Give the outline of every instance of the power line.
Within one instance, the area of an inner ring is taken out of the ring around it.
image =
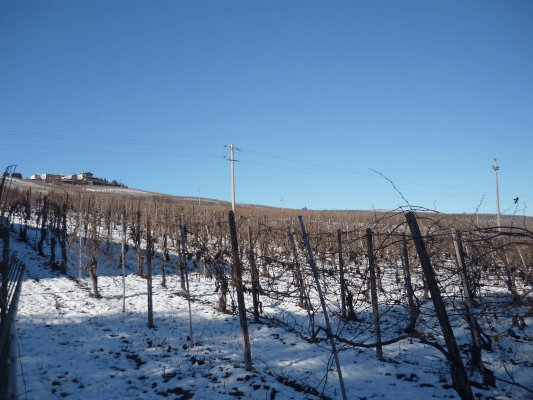
[[[301,173],[311,175],[313,175],[330,179],[334,179],[341,180],[346,182],[362,184],[368,185],[376,187],[389,188],[390,185],[360,181],[329,175],[316,173],[314,172],[298,170],[286,167],[253,161],[241,158],[241,161],[247,163],[259,165]],[[403,192],[410,192],[428,194],[433,195],[453,197],[469,199],[478,199],[478,197],[472,196],[455,195],[448,193],[437,193],[414,189],[406,189],[402,188]]]
[[[274,158],[295,163],[312,166],[319,168],[334,170],[351,174],[360,175],[370,177],[374,177],[374,175],[336,167],[320,164],[292,159],[264,153],[247,150],[242,150],[249,153],[271,158]],[[401,182],[413,184],[417,185],[430,186],[438,188],[446,189],[451,190],[459,190],[453,187],[449,187],[427,183],[416,182],[403,179],[399,179],[393,178],[395,182]],[[482,194],[485,192],[479,191],[468,191],[471,193],[477,193]]]
[[[308,171],[299,170],[278,165],[274,165],[250,160],[241,158],[241,161],[252,164],[261,165],[279,169],[281,169],[301,173],[305,174],[318,176],[328,178],[333,178],[349,182],[366,184],[375,186],[388,187],[385,185],[383,185],[366,182],[353,180],[354,179],[339,178],[341,177],[335,176],[327,175],[314,172]]]
[[[76,136],[12,130],[4,130],[0,129],[0,135],[11,135],[15,134],[20,135],[43,139],[53,139],[84,142],[88,141],[92,143],[100,144],[104,143],[124,145],[160,147],[192,148],[205,149],[219,149],[224,146],[173,142],[167,142],[141,141],[128,139],[124,140],[120,139],[111,139],[92,136]],[[212,155],[176,154],[167,152],[163,153],[157,152],[134,151],[118,150],[114,149],[110,150],[99,149],[73,148],[57,146],[23,145],[7,143],[2,143],[3,146],[59,150],[77,152],[89,152],[114,154],[142,155],[191,157],[196,158],[219,158],[222,156]],[[373,175],[328,165],[292,159],[287,157],[278,156],[250,150],[242,150],[251,154],[313,167],[374,178]],[[483,193],[480,191],[468,191],[455,188],[432,184],[392,178],[394,182],[398,182],[457,191],[472,194],[472,196],[465,196],[446,193],[438,193],[412,189],[403,189],[404,191],[429,194],[434,195],[476,199],[475,193]],[[384,185],[377,183],[373,183],[313,172],[305,170],[301,170],[249,160],[242,160],[251,164],[260,165],[328,178],[332,178],[349,182],[380,187],[388,187],[388,185]],[[526,195],[522,195],[522,197],[531,197]]]
[[[0,130],[0,135],[10,135],[14,134],[46,139],[56,139],[72,141],[88,141],[94,143],[108,143],[124,145],[128,144],[131,145],[152,146],[157,147],[182,147],[197,148],[218,149],[222,146],[190,143],[169,142],[159,140],[156,144],[153,140],[149,141],[143,141],[127,139],[119,139],[105,138],[94,136],[89,136],[85,135],[83,136],[69,135],[51,134],[31,132],[8,130]]]
[[[122,154],[150,155],[163,156],[172,156],[202,158],[221,158],[221,156],[215,156],[199,155],[187,154],[165,153],[136,152],[130,151],[111,150],[97,149],[81,149],[60,147],[48,146],[21,145],[16,144],[0,143],[3,146],[7,146],[29,148],[49,149],[56,150],[81,151],[79,152],[97,152],[101,153]]]

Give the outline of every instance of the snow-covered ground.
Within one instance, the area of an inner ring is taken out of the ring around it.
[[[262,297],[264,315],[259,325],[248,319],[254,370],[248,373],[244,368],[240,326],[238,316],[214,311],[219,296],[214,291],[215,283],[196,273],[189,276],[192,301],[192,314],[195,346],[190,348],[188,301],[176,294],[181,290],[175,267],[168,266],[167,288],[162,288],[159,265],[154,265],[153,291],[154,329],[147,328],[147,281],[134,274],[135,254],[130,248],[126,281],[126,313],[122,312],[122,279],[117,267],[101,265],[98,282],[102,300],[88,296],[93,288],[85,270],[82,283],[77,283],[78,270],[70,265],[66,276],[52,270],[31,246],[17,241],[13,233],[12,248],[29,268],[24,278],[17,316],[17,330],[20,349],[19,399],[47,399],[67,397],[81,399],[159,398],[193,399],[312,399],[321,398],[342,399],[338,376],[328,342],[311,343],[298,336],[306,324],[306,312],[291,302]],[[433,348],[409,339],[384,348],[385,361],[379,361],[373,349],[342,348],[339,358],[349,399],[400,399],[459,398],[453,389],[442,354]],[[505,356],[514,360],[514,379],[527,387],[533,387],[533,344],[523,341],[518,349],[504,339],[499,345]],[[523,389],[499,382],[497,388],[472,388],[477,399],[531,399]],[[358,308],[358,317],[366,322],[345,327],[341,336],[374,342],[370,327],[373,314]],[[400,309],[389,309],[383,317],[385,339],[397,335]],[[452,321],[460,346],[469,342],[469,333],[465,324],[457,317]],[[491,354],[483,353],[484,359],[496,367],[500,355],[495,351]],[[494,372],[506,380],[506,371],[500,366]],[[251,309],[251,298],[246,296],[247,306]],[[531,327],[533,317],[524,320]],[[530,328],[526,328],[527,336],[532,337]]]

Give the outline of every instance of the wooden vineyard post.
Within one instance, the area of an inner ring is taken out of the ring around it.
[[[110,202],[107,213],[106,219],[107,231],[107,244],[109,245],[111,233],[111,218],[113,207],[113,197],[111,197]]]
[[[87,243],[88,234],[89,218],[91,201],[91,197],[89,194],[88,198],[87,211],[84,220],[84,230],[83,241],[86,246]]]
[[[302,217],[298,216],[303,236],[304,241],[306,246],[309,258],[310,263],[313,273],[317,287],[317,289],[321,303],[327,327],[327,334],[330,340],[339,378],[343,400],[347,400],[347,396],[342,375],[341,367],[336,348],[334,339],[332,335],[332,331],[326,306],[322,293],[319,280],[318,274],[316,269],[314,260],[305,228]]]
[[[35,231],[34,242],[34,248],[36,244],[37,246],[37,240],[38,228],[40,223],[41,213],[41,199],[42,193],[43,192],[39,191],[39,198],[36,202],[36,213],[37,211],[36,219],[36,223],[34,231]],[[81,204],[81,194],[80,196],[80,206]]]
[[[67,240],[67,215],[68,193],[67,193],[65,202],[63,203],[61,217],[61,224],[60,245],[62,254],[61,259],[61,273],[66,275],[67,271],[67,248],[66,244]]]
[[[347,318],[346,317],[346,312],[345,291],[344,268],[342,253],[341,231],[339,228],[337,231],[337,237],[339,253],[339,264],[340,284],[341,306],[341,314],[343,319]]]
[[[468,284],[466,272],[466,265],[464,257],[464,254],[460,232],[456,233],[452,226],[452,234],[454,245],[462,282],[465,299],[465,307],[468,321],[470,328],[473,341],[472,352],[472,367],[478,369],[484,379],[484,383],[487,384],[490,379],[485,373],[482,357],[476,322],[473,313],[473,309],[471,295]]]
[[[39,256],[45,257],[43,250],[43,245],[45,242],[47,235],[47,230],[48,220],[47,222],[48,214],[48,196],[44,196],[43,201],[43,206],[41,210],[42,217],[41,218],[41,236],[38,245]]]
[[[521,260],[522,264],[524,268],[524,272],[527,274],[529,274],[529,270],[528,266],[525,261],[519,245],[516,245],[517,250]],[[477,261],[476,256],[476,249],[475,245],[472,245],[474,262],[476,266],[476,269],[478,269]]]
[[[479,294],[480,287],[479,287],[481,275],[480,277],[480,270],[478,261],[477,256],[477,251],[476,246],[473,242],[472,238],[472,234],[470,232],[470,239],[472,243],[471,245],[472,251],[472,265],[474,266],[475,270],[474,288],[472,291],[472,295],[475,296],[478,292]],[[521,255],[520,248],[518,247],[519,253],[520,251],[520,257]],[[523,257],[522,260],[523,262]]]
[[[167,245],[168,241],[167,237],[168,231],[167,212],[165,209],[165,214],[163,226],[162,231],[163,229],[163,246],[162,253],[161,270],[162,280],[161,285],[166,288],[166,266],[168,259],[168,250]]]
[[[309,298],[305,289],[300,267],[297,255],[294,241],[290,227],[287,227],[295,261],[295,265],[297,270],[300,286],[301,297],[305,300],[304,301],[310,322],[312,333],[313,338],[315,337],[314,318],[313,314],[310,309],[310,303]]]
[[[124,206],[122,217],[122,247],[121,251],[122,255],[121,262],[122,273],[123,287],[123,312],[125,312],[126,287],[125,281],[126,277],[125,264],[125,248],[126,226],[126,206]]]
[[[469,285],[467,276],[466,265],[463,248],[462,241],[462,237],[460,232],[456,233],[454,228],[452,226],[452,235],[454,243],[454,248],[455,250],[461,277],[463,289],[465,292],[465,297],[470,304],[469,306],[471,309],[472,292]],[[466,310],[470,312],[470,309]]]
[[[180,252],[179,248],[180,246],[181,239],[176,239],[176,247],[178,247],[178,254],[176,266],[180,277],[180,286],[182,290],[182,293],[186,291],[186,286],[184,272],[184,265],[185,265],[183,260],[181,260],[183,257],[183,252]],[[176,217],[173,209],[174,227],[174,231],[176,238],[178,235],[178,231],[177,233],[178,225],[179,225],[177,222]]]
[[[373,250],[372,236],[372,232],[370,228],[367,228],[366,232],[367,246],[367,250],[369,263],[369,267],[371,288],[371,296],[373,312],[374,326],[376,344],[376,355],[379,360],[383,360],[383,352],[381,342],[381,334],[379,316],[379,309],[377,293],[377,289],[375,268]]]
[[[144,262],[141,247],[141,220],[140,201],[138,204],[137,216],[136,229],[136,240],[137,262],[137,272],[141,278],[144,276],[143,268],[143,264]]]
[[[303,308],[305,305],[306,309],[308,305],[306,304],[307,300],[308,300],[304,290],[303,281],[297,255],[295,246],[294,241],[290,227],[287,227],[290,242],[295,262],[295,267],[297,272],[299,287],[299,306]]]
[[[244,295],[242,285],[242,266],[239,258],[237,236],[234,213],[230,210],[228,214],[233,258],[233,270],[232,277],[235,288],[236,287],[240,321],[242,337],[242,341],[244,354],[245,370],[250,372],[252,369],[252,363],[251,350],[246,314]]]
[[[402,245],[399,241],[398,243],[400,255],[401,260],[403,269],[406,290],[408,297],[408,301],[410,313],[410,324],[406,327],[405,331],[409,333],[415,331],[416,321],[418,317],[418,309],[415,303],[413,290],[411,280],[409,258],[408,259],[407,242],[405,232],[403,232],[401,236]]]
[[[247,372],[252,370],[252,351],[250,345],[250,337],[248,333],[248,322],[246,319],[246,306],[244,302],[244,293],[242,289],[242,269],[241,262],[239,258],[239,247],[237,241],[237,229],[235,226],[235,214],[230,210],[228,214],[229,224],[229,228],[231,239],[231,248],[233,255],[233,271],[232,275],[233,283],[237,291],[237,303],[239,306],[239,318],[241,323],[242,345],[244,352],[244,368]]]
[[[78,282],[81,283],[82,273],[82,238],[81,223],[82,203],[82,197],[80,196],[79,217],[79,277]]]
[[[468,379],[466,372],[446,310],[444,302],[442,299],[426,248],[415,216],[413,212],[406,213],[406,219],[410,228],[413,240],[418,253],[426,280],[437,315],[446,344],[448,352],[448,359],[451,365],[452,386],[460,396],[462,400],[475,400]]]
[[[452,236],[454,244],[454,248],[455,252],[462,283],[462,287],[463,289],[466,302],[466,310],[469,314],[472,310],[472,306],[471,299],[472,299],[471,292],[468,282],[466,271],[466,264],[465,260],[463,247],[462,242],[462,236],[460,232],[456,232],[452,225]]]
[[[189,286],[188,275],[188,271],[185,243],[185,237],[182,225],[181,218],[179,218],[179,224],[180,232],[183,257],[183,262],[182,269],[184,272],[186,282],[186,286],[188,303],[189,312],[190,328],[190,337],[191,347],[194,347],[193,332],[192,314],[191,307],[190,293]]]
[[[153,314],[152,291],[152,266],[151,262],[152,256],[152,237],[150,216],[149,212],[147,216],[146,227],[146,235],[147,239],[146,250],[146,259],[147,273],[146,277],[147,281],[148,307],[148,327],[153,329]]]
[[[251,227],[248,227],[249,250],[248,257],[250,265],[251,279],[252,286],[253,308],[254,319],[256,323],[259,323],[259,277],[257,269],[255,262],[255,257],[254,253]]]

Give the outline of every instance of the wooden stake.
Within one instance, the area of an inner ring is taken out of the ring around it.
[[[298,259],[294,241],[290,227],[287,227],[290,241],[292,246],[293,254],[295,260],[295,264],[299,278],[300,286],[301,297],[303,298],[310,322],[312,333],[313,338],[315,337],[314,318],[313,314],[310,309],[310,301],[304,284]]]
[[[337,229],[337,236],[339,255],[339,264],[340,284],[341,306],[341,314],[343,319],[347,318],[346,317],[345,291],[344,268],[344,264],[342,254],[341,229]]]
[[[136,237],[137,264],[137,272],[141,278],[144,276],[143,267],[143,253],[141,249],[141,219],[140,202],[139,200],[137,211]]]
[[[399,250],[403,269],[405,285],[407,294],[410,313],[410,324],[406,327],[405,331],[409,333],[415,331],[416,322],[419,315],[418,309],[415,303],[414,294],[411,281],[410,268],[407,246],[407,242],[405,232],[402,232],[401,238],[402,240],[402,246],[398,241]]]
[[[383,352],[381,342],[381,336],[379,316],[379,310],[377,294],[377,289],[375,269],[373,252],[372,233],[371,229],[367,228],[366,232],[367,244],[367,250],[369,263],[369,267],[371,288],[371,294],[373,313],[374,323],[374,327],[376,342],[376,355],[379,360],[383,360]]]
[[[255,322],[259,324],[259,277],[257,269],[255,262],[255,258],[253,246],[252,234],[251,227],[248,227],[248,233],[249,249],[248,256],[250,267],[251,278],[254,315]]]
[[[178,239],[178,225],[174,210],[173,211],[174,224],[175,242],[177,248],[178,246],[178,256],[176,261],[176,265],[178,273],[180,277],[180,285],[182,292],[186,290],[186,285],[184,271],[185,266],[185,262],[186,261],[182,260],[183,256],[183,252],[180,252],[179,246],[180,246],[181,239]]]
[[[465,299],[465,307],[468,321],[470,328],[473,341],[472,352],[472,366],[478,369],[483,377],[485,376],[482,358],[481,351],[475,319],[473,314],[473,310],[471,298],[471,293],[468,285],[466,273],[466,267],[461,237],[461,232],[456,233],[454,228],[452,226],[452,234],[456,256],[461,277]]]
[[[183,264],[182,269],[184,273],[186,281],[186,285],[188,304],[189,309],[190,329],[190,337],[191,347],[194,347],[193,332],[192,314],[191,307],[190,294],[188,276],[188,272],[185,243],[185,238],[184,231],[182,225],[181,218],[179,218],[179,224],[181,239],[183,258]]]
[[[164,222],[162,225],[163,235],[163,241],[162,246],[163,244],[162,253],[161,270],[162,280],[161,285],[166,288],[166,265],[169,257],[168,254],[168,249],[167,245],[168,241],[168,223],[167,212],[165,209],[165,213]]]
[[[347,396],[343,380],[340,362],[338,356],[336,348],[334,339],[332,336],[332,331],[327,310],[321,289],[318,274],[316,269],[314,260],[305,228],[302,217],[298,216],[303,236],[306,246],[311,266],[317,287],[318,292],[322,307],[327,327],[327,334],[329,337],[334,357],[336,363],[343,400],[347,400]]]
[[[152,250],[152,235],[151,228],[150,213],[148,213],[146,221],[146,235],[147,239],[146,250],[146,259],[147,273],[146,277],[147,283],[148,310],[148,327],[153,329],[153,315],[152,292]]]
[[[236,287],[240,321],[242,337],[242,341],[244,354],[245,370],[250,372],[252,369],[252,365],[251,348],[250,344],[246,314],[244,295],[242,285],[242,266],[239,258],[237,236],[234,213],[230,210],[228,214],[231,240],[233,259],[233,272],[232,277],[234,286]]]
[[[437,315],[446,344],[448,352],[448,359],[451,365],[452,386],[460,396],[462,400],[474,400],[474,398],[462,360],[461,356],[446,310],[444,302],[442,299],[435,275],[417,222],[414,212],[407,212],[406,217],[420,260],[426,280]]]
[[[81,283],[82,273],[82,238],[81,223],[82,203],[82,198],[80,194],[79,218],[79,278],[78,282]]]
[[[470,233],[471,246],[472,250],[472,265],[474,266],[475,270],[474,288],[472,291],[472,295],[475,296],[479,293],[480,289],[479,283],[480,285],[481,274],[477,257],[477,250],[476,246],[473,242],[472,238],[472,234]]]
[[[122,258],[121,262],[123,283],[123,312],[125,312],[126,287],[125,282],[126,277],[125,264],[125,247],[126,225],[126,206],[124,206],[122,217],[122,226],[123,230],[122,235]]]

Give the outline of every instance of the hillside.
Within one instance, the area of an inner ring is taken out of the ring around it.
[[[12,234],[13,249],[29,268],[24,280],[17,318],[17,327],[23,373],[19,377],[19,391],[34,399],[71,397],[88,399],[145,398],[207,399],[212,398],[341,399],[338,375],[326,337],[322,333],[312,340],[310,323],[305,309],[298,306],[291,272],[277,259],[259,279],[266,294],[261,296],[262,310],[259,323],[253,322],[250,291],[245,294],[248,310],[253,370],[248,372],[244,369],[240,326],[234,299],[234,290],[229,290],[227,314],[216,311],[220,301],[219,281],[213,277],[210,265],[190,260],[189,269],[194,347],[192,347],[187,300],[181,294],[177,253],[172,251],[166,269],[166,287],[162,287],[162,250],[158,246],[152,260],[154,328],[147,327],[147,280],[136,274],[139,253],[131,249],[126,253],[125,308],[123,313],[122,279],[117,258],[120,253],[120,229],[114,230],[112,242],[101,241],[98,265],[98,286],[101,299],[91,297],[93,287],[87,271],[75,268],[78,252],[75,246],[69,248],[67,275],[49,266],[50,247],[45,245],[45,257],[36,252],[38,232],[30,227],[27,243],[18,242],[18,234]],[[392,398],[399,399],[455,397],[445,357],[432,347],[413,339],[400,340],[384,348],[383,360],[377,359],[375,350],[371,345],[374,340],[372,310],[359,294],[355,306],[356,320],[343,322],[339,315],[339,297],[335,290],[337,276],[325,274],[321,279],[336,332],[354,343],[369,344],[369,348],[338,343],[340,364],[349,398]],[[509,297],[498,281],[484,277],[480,299],[498,319],[479,320],[485,331],[504,340],[494,340],[491,352],[483,351],[484,362],[501,378],[508,382],[507,371],[511,370],[513,379],[526,387],[533,385],[530,372],[533,365],[527,355],[533,351],[532,317],[526,315],[527,307],[509,308]],[[387,263],[383,261],[382,291],[379,295],[383,342],[400,334],[408,316],[401,287]],[[468,326],[460,314],[454,313],[459,286],[451,284],[446,290],[448,308],[459,346],[468,361],[470,337]],[[527,399],[527,391],[514,385],[498,382],[494,388],[477,383],[473,388],[477,399]],[[423,299],[420,282],[414,283],[421,304],[420,329],[440,340],[439,328],[429,299]],[[316,327],[325,325],[317,293],[306,271]],[[519,329],[510,327],[514,315],[525,315]],[[357,272],[350,266],[350,273],[356,280]],[[15,221],[14,230],[18,232],[22,226]],[[479,382],[480,376],[476,373],[470,379]],[[87,262],[89,254],[83,253],[83,265]],[[214,237],[209,246],[217,245]]]

